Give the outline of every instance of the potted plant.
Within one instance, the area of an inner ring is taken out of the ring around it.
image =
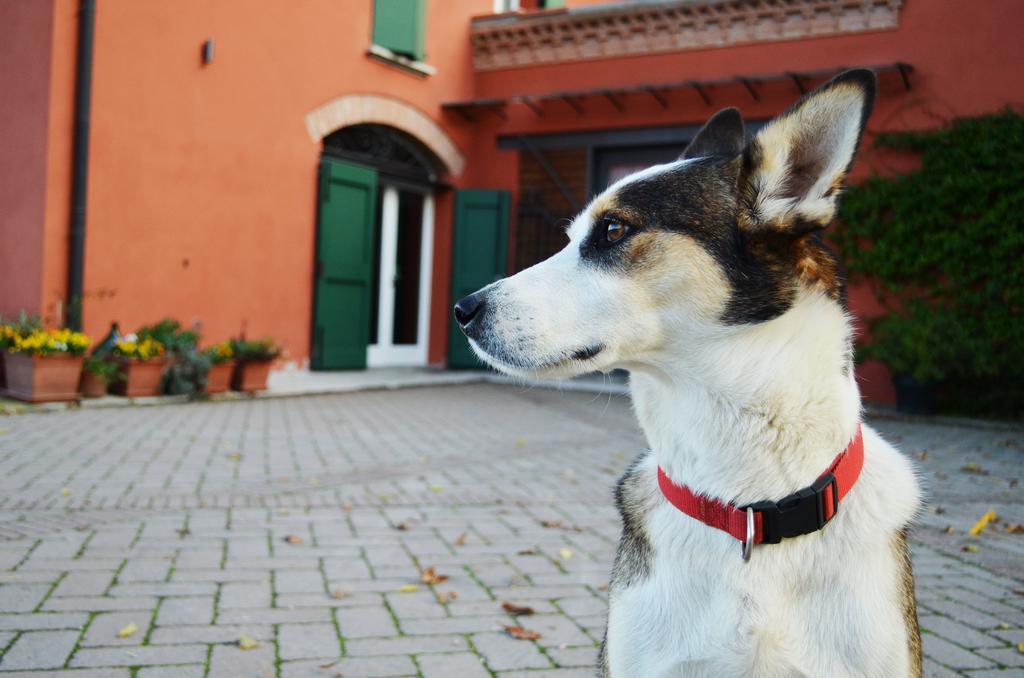
[[[17,320],[6,320],[0,315],[0,393],[6,388],[6,382],[4,362],[4,355],[13,344],[15,336],[26,336],[42,328],[38,316],[29,316],[23,311]]]
[[[106,359],[102,356],[93,355],[86,359],[83,366],[80,390],[83,397],[88,398],[100,397],[106,394],[110,385],[118,382],[121,378],[121,367],[118,362]]]
[[[112,349],[111,354],[119,365],[120,377],[113,387],[115,394],[132,397],[160,395],[161,390],[161,381],[165,363],[165,348],[160,342],[149,337],[141,339],[135,334],[129,334],[117,341]]]
[[[207,374],[206,385],[206,394],[225,393],[230,387],[235,364],[231,341],[225,341],[209,347],[203,352],[210,362],[211,366]]]
[[[0,393],[2,393],[6,387],[6,381],[4,363],[4,355],[7,351],[9,347],[13,342],[14,331],[13,327],[0,321]]]
[[[198,350],[199,334],[197,329],[183,329],[181,323],[171,318],[166,318],[155,324],[141,327],[137,333],[140,339],[152,339],[164,346],[166,352],[167,366],[163,374],[161,389],[163,393],[174,395],[184,395],[194,399],[206,392],[207,379],[212,362],[205,352]]]
[[[85,353],[91,342],[88,336],[68,329],[36,330],[27,334],[17,333],[7,334],[9,343],[5,358],[7,385],[7,396],[31,402],[43,402],[77,400],[79,380]]]
[[[237,362],[233,373],[232,386],[235,391],[252,392],[266,389],[271,363],[280,353],[280,348],[270,339],[251,340],[237,339],[230,342],[231,350]]]

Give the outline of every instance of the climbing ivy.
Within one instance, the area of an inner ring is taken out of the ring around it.
[[[875,147],[920,153],[920,169],[892,177],[875,176],[850,189],[844,199],[835,238],[849,275],[874,279],[889,313],[871,323],[872,340],[858,350],[862,358],[877,358],[888,365],[894,374],[942,384],[939,403],[959,412],[1021,416],[1024,412],[1024,318],[1024,116],[1009,111],[956,121],[946,129],[924,132],[881,134],[875,138]]]

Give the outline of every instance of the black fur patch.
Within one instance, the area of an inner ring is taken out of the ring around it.
[[[610,678],[610,667],[608,661],[607,638],[607,627],[600,645],[598,660],[598,678]]]
[[[638,470],[640,465],[650,452],[645,451],[634,460],[617,483],[615,491],[615,500],[622,522],[623,528],[613,568],[610,586],[614,588],[627,587],[638,581],[645,579],[650,575],[653,547],[643,527],[643,519],[647,511],[643,498],[645,493],[645,482]]]
[[[906,529],[894,536],[893,547],[900,569],[900,592],[903,604],[903,616],[906,628],[911,669],[911,677],[920,678],[922,670],[921,639],[916,605],[915,584],[912,569],[912,565],[906,540]]]
[[[745,230],[739,226],[740,196],[737,187],[739,162],[722,158],[704,158],[677,166],[664,172],[623,186],[614,197],[614,205],[607,214],[595,215],[595,222],[600,223],[600,218],[617,219],[630,226],[630,232],[615,245],[624,245],[632,235],[644,230],[656,230],[686,234],[695,239],[717,261],[731,286],[731,294],[721,321],[727,324],[763,323],[784,313],[792,304],[801,280],[819,285],[841,304],[845,302],[845,292],[837,261],[817,233],[788,232],[771,229]],[[604,235],[595,229],[581,246],[581,257],[590,264],[624,270],[628,268],[625,246],[600,246],[595,239]]]

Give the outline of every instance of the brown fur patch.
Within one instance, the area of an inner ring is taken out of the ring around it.
[[[589,207],[588,211],[592,218],[596,218],[608,214],[619,212],[619,206],[616,200],[616,193],[604,193],[596,197]]]
[[[658,241],[667,237],[664,233],[648,231],[649,232],[638,233],[628,241],[627,260],[632,268],[649,266],[653,264],[658,257],[659,247]]]
[[[842,292],[842,285],[836,261],[824,247],[814,239],[806,237],[797,240],[793,245],[793,255],[797,272],[801,281],[810,287],[824,293],[833,299],[840,300]]]
[[[922,662],[920,632],[916,606],[915,587],[912,566],[906,541],[906,532],[902,531],[893,538],[892,546],[900,571],[899,592],[901,596],[903,616],[907,635],[909,659],[910,663],[910,678],[920,678],[922,674]]]
[[[828,188],[823,195],[823,197],[831,197],[837,194],[842,189],[842,185],[845,178],[845,172],[839,172],[833,179]]]
[[[648,231],[634,235],[628,245],[628,260],[632,279],[653,296],[655,305],[666,302],[674,303],[682,299],[689,301],[697,310],[710,318],[720,315],[729,298],[731,287],[720,265],[701,244],[691,237],[682,234],[663,231]]]

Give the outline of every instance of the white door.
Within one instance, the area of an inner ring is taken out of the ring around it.
[[[375,341],[368,346],[368,367],[401,366],[425,366],[427,362],[433,234],[433,199],[430,193],[382,184],[381,191],[378,296]]]

